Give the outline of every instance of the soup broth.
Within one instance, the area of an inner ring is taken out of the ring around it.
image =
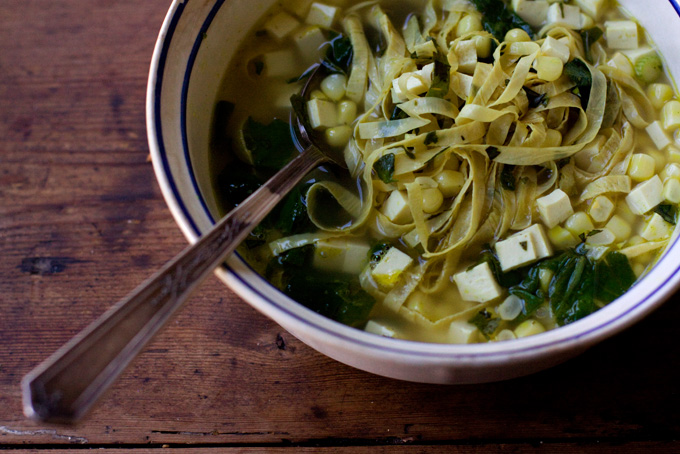
[[[290,126],[292,98],[319,145],[343,153],[349,172],[326,166],[311,173],[251,235],[238,251],[275,286],[309,308],[338,321],[382,336],[430,342],[466,343],[509,340],[540,333],[579,320],[621,296],[662,253],[674,232],[680,195],[680,149],[674,140],[680,123],[680,103],[663,68],[663,60],[640,26],[613,2],[576,0],[558,3],[539,0],[324,1],[286,0],[275,5],[252,31],[227,71],[215,110],[214,139],[211,152],[213,186],[224,213],[244,199],[297,153]],[[325,74],[305,99],[296,98],[315,66]]]

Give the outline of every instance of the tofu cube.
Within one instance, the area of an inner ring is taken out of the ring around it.
[[[383,324],[376,322],[370,319],[365,326],[364,331],[381,336],[386,337],[393,338],[396,336],[396,332],[392,329]]]
[[[532,236],[526,232],[521,232],[511,236],[505,240],[496,243],[495,248],[503,272],[512,270],[529,264],[537,260],[537,254],[534,247],[534,242]]]
[[[547,13],[546,22],[549,24],[556,23],[560,23],[572,29],[582,29],[582,20],[580,7],[561,3],[552,3],[549,7]]]
[[[313,266],[324,270],[357,275],[364,269],[368,262],[368,255],[371,247],[364,241],[357,239],[330,239],[318,241],[315,246],[313,261]]]
[[[547,56],[559,58],[565,65],[569,61],[570,55],[570,50],[568,46],[554,38],[548,36],[545,40],[541,47],[541,54]]]
[[[318,25],[325,28],[331,28],[335,19],[338,9],[339,8],[321,3],[316,2],[311,5],[306,18],[306,23],[312,25]]]
[[[371,272],[373,278],[378,285],[384,288],[388,289],[392,288],[396,284],[403,273],[413,262],[412,258],[395,247],[391,247],[381,259]]]
[[[621,242],[625,241],[629,239],[632,232],[632,228],[628,221],[618,215],[614,215],[607,223],[605,227],[608,230],[613,233],[617,242]]]
[[[464,41],[460,41],[456,44],[455,51],[458,61],[458,71],[463,73],[472,74],[474,71],[477,64],[477,55],[476,42],[473,40],[466,40]]]
[[[536,201],[540,216],[543,222],[548,228],[552,228],[569,218],[574,212],[569,198],[565,192],[560,189],[556,189],[550,194],[540,198]]]
[[[391,193],[384,202],[380,210],[391,222],[398,224],[407,224],[413,221],[413,217],[408,202],[407,194],[402,191],[396,190],[391,192]]]
[[[455,320],[450,323],[448,338],[448,342],[456,344],[467,344],[476,342],[479,332],[477,327],[463,320]]]
[[[605,34],[608,46],[612,49],[638,49],[638,28],[635,22],[628,20],[605,21]]]
[[[663,185],[658,175],[656,175],[648,180],[637,185],[626,197],[627,204],[633,213],[639,215],[643,215],[655,207],[663,201]]]
[[[547,234],[543,226],[539,224],[535,224],[530,227],[522,231],[528,233],[532,238],[534,244],[534,248],[536,252],[538,260],[551,256],[553,252],[551,244]]]
[[[664,191],[663,193],[664,199],[672,203],[676,204],[680,203],[680,181],[676,178],[669,178],[664,184]]]
[[[671,140],[669,138],[666,134],[659,121],[653,121],[646,129],[647,133],[654,143],[659,150],[664,150],[667,146],[671,144]]]
[[[549,7],[549,3],[544,0],[513,0],[512,5],[515,12],[518,15],[526,22],[534,28],[540,28],[545,24],[547,17]]]
[[[265,23],[264,28],[271,35],[280,40],[288,35],[300,25],[299,21],[289,13],[282,11],[274,16]]]
[[[481,303],[493,300],[502,296],[503,291],[495,279],[488,263],[485,262],[473,268],[454,275],[453,278],[463,299],[467,301],[472,301]]]
[[[674,227],[663,219],[664,218],[655,212],[644,228],[640,235],[645,239],[649,241],[654,241],[668,238],[672,233]]]
[[[295,60],[295,55],[293,51],[289,49],[282,50],[265,53],[262,58],[263,66],[263,75],[270,77],[286,77],[286,78],[295,76],[298,72],[297,66],[290,63]]]
[[[599,223],[606,222],[610,217],[613,213],[614,209],[614,204],[607,196],[601,195],[595,198],[591,204],[589,208],[589,214],[593,221]]]
[[[315,129],[329,128],[337,125],[337,111],[336,104],[330,101],[315,98],[307,102],[307,109],[311,126]]]
[[[575,4],[580,7],[580,9],[592,18],[598,20],[603,10],[604,5],[606,0],[574,0]]]
[[[297,30],[291,35],[298,51],[298,55],[301,56],[306,64],[314,63],[318,61],[322,52],[328,42],[319,26],[304,26]],[[298,66],[296,65],[291,65],[289,61],[289,66]]]

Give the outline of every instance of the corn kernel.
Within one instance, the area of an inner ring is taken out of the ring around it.
[[[594,226],[589,216],[584,212],[577,212],[570,216],[565,223],[565,228],[570,231],[573,235],[577,236],[583,233],[586,233],[594,229]]]
[[[628,174],[633,180],[638,182],[647,180],[652,177],[655,173],[656,162],[655,162],[654,158],[646,154],[638,153],[637,154],[633,154],[629,165]]]
[[[674,95],[672,87],[670,85],[663,83],[651,83],[647,88],[647,93],[648,97],[654,108],[658,110],[662,108],[666,103],[672,99]]]
[[[552,279],[554,275],[553,271],[545,268],[540,268],[539,273],[539,279],[542,291],[546,294],[548,294],[549,286]]]
[[[338,116],[337,114],[338,122],[342,124],[349,125],[356,119],[357,115],[357,105],[354,101],[346,99],[338,103],[337,108]]]
[[[644,264],[639,262],[640,261],[635,261],[632,266],[633,271],[637,278],[639,278],[644,272],[646,268]]]
[[[437,174],[434,178],[438,185],[438,187],[444,197],[452,197],[458,195],[466,180],[464,175],[460,172],[453,170],[449,170],[447,169]]]
[[[616,238],[613,232],[606,228],[588,237],[586,241],[588,245],[599,246],[605,246],[610,245],[615,242]]]
[[[324,133],[326,141],[331,147],[338,148],[342,148],[346,146],[350,139],[352,134],[352,130],[349,126],[341,125],[342,126],[337,126],[326,129]]]
[[[664,105],[661,112],[661,118],[663,126],[666,131],[673,130],[680,126],[680,102],[676,100],[671,100]]]
[[[604,227],[612,233],[613,233],[617,242],[621,242],[625,241],[629,239],[632,232],[632,228],[630,224],[624,219],[620,216],[614,215]]]
[[[680,181],[676,178],[669,178],[664,184],[664,189],[663,191],[664,199],[672,203],[676,204],[680,204]]]
[[[529,36],[527,32],[519,28],[515,28],[508,31],[504,37],[504,41],[508,43],[521,42],[526,42],[531,41],[531,37]]]
[[[624,220],[629,223],[634,223],[637,218],[637,215],[631,211],[627,203],[618,203],[617,205],[616,214]]]
[[[321,90],[317,89],[314,89],[310,94],[310,99],[316,99],[325,100],[329,100],[329,99]]]
[[[441,207],[443,203],[444,197],[442,193],[439,189],[435,188],[426,188],[422,190],[422,207],[424,212],[430,214],[437,212]]]
[[[669,162],[676,163],[680,163],[680,148],[674,145],[671,145],[666,148],[665,153],[666,157]]]
[[[478,59],[483,59],[487,58],[491,56],[491,38],[482,36],[475,36],[475,42],[477,53]]]
[[[343,74],[331,74],[323,79],[320,85],[320,87],[323,92],[327,97],[336,102],[342,99],[345,95],[347,81],[347,77]]]
[[[535,62],[535,69],[536,69],[538,78],[550,82],[556,81],[562,75],[563,69],[563,62],[559,58],[546,56],[539,56]]]
[[[478,14],[468,14],[461,19],[458,23],[456,28],[456,32],[457,38],[471,32],[479,31],[483,30],[482,22]]]
[[[612,201],[605,196],[601,195],[594,199],[589,209],[589,215],[595,222],[600,223],[605,222],[611,215],[614,209],[614,205]]]
[[[566,249],[574,246],[579,243],[579,239],[575,236],[568,230],[560,226],[556,226],[548,231],[548,236],[551,242],[555,247],[557,249]]]
[[[531,319],[525,321],[518,326],[515,330],[515,334],[518,338],[525,337],[541,333],[545,331],[544,325],[535,320]]]

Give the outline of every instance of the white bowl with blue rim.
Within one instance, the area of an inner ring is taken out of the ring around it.
[[[680,243],[676,238],[658,264],[623,296],[590,316],[561,328],[530,337],[504,342],[463,345],[447,345],[416,342],[381,337],[337,323],[314,312],[290,299],[253,271],[241,257],[234,255],[215,273],[240,297],[305,343],[326,355],[354,367],[380,375],[411,381],[433,383],[478,383],[506,379],[532,373],[560,363],[637,322],[663,303],[680,286]],[[169,10],[160,33],[152,61],[147,94],[147,125],[150,148],[156,175],[169,208],[185,236],[192,243],[212,226],[218,209],[211,185],[209,170],[209,147],[213,109],[227,67],[241,41],[262,14],[273,4],[275,0],[224,1],[175,0]],[[620,0],[620,4],[632,14],[647,31],[663,56],[680,56],[680,7],[675,0]],[[665,58],[666,67],[672,76],[680,77],[680,58]]]

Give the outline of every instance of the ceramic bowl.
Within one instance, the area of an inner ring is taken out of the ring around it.
[[[244,300],[310,346],[336,360],[372,373],[404,380],[433,383],[478,383],[506,379],[527,374],[558,364],[637,322],[657,307],[676,290],[680,282],[680,245],[676,239],[658,264],[625,295],[592,315],[570,325],[535,336],[505,342],[465,345],[440,345],[385,338],[342,325],[317,314],[285,296],[256,273],[237,255],[232,256],[225,266],[216,271],[217,275]],[[167,204],[185,236],[192,243],[213,224],[217,210],[209,179],[208,152],[213,106],[227,66],[244,36],[274,0],[174,0],[161,30],[153,57],[148,85],[147,106],[148,135],[155,172]],[[638,19],[665,56],[680,56],[680,8],[674,0],[620,0],[621,4]],[[666,59],[667,67],[671,74],[680,75],[680,58]]]

